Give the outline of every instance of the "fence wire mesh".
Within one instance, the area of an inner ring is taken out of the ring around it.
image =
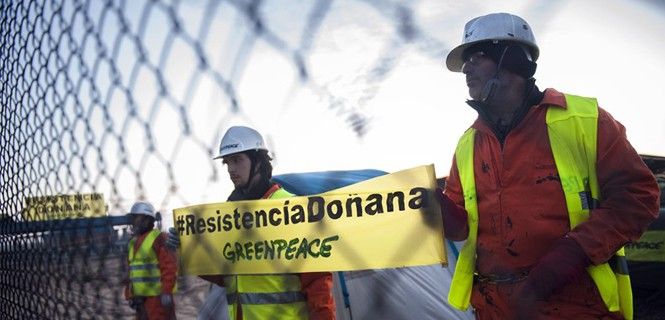
[[[0,319],[112,319],[133,317],[134,313],[125,300],[124,291],[128,277],[127,246],[131,233],[124,214],[135,200],[148,200],[162,211],[164,225],[171,225],[170,209],[191,205],[225,200],[231,186],[221,165],[212,160],[224,130],[237,123],[269,127],[280,119],[282,126],[295,126],[277,115],[292,113],[293,101],[315,105],[298,119],[299,123],[316,122],[307,129],[324,130],[326,122],[339,122],[343,130],[334,133],[363,139],[373,128],[373,111],[368,106],[382,88],[394,86],[389,77],[411,53],[439,62],[452,46],[441,39],[456,39],[465,19],[459,11],[482,11],[481,1],[430,3],[423,1],[361,0],[334,1],[260,0],[2,0],[0,6]],[[195,277],[179,277],[176,301],[178,318],[194,319],[208,291],[208,283]],[[532,1],[518,7],[535,22],[549,20],[567,1]],[[385,298],[400,286],[384,287],[366,310],[381,310],[392,301]],[[265,134],[276,164],[292,147],[273,143],[270,131]],[[662,314],[638,307],[638,318],[661,318]],[[348,249],[349,259],[364,265],[363,257]],[[397,248],[385,254],[399,254],[408,250]],[[307,149],[306,145],[293,141],[297,148]],[[82,201],[83,196],[103,201]],[[326,114],[314,120],[308,118],[315,114]],[[249,231],[248,239],[257,237]]]
[[[237,122],[266,128],[279,121],[279,125],[294,127],[293,122],[277,116],[292,113],[293,101],[314,105],[297,119],[299,123],[316,122],[302,131],[328,129],[327,122],[339,122],[343,129],[333,134],[362,138],[375,129],[370,104],[382,88],[397,87],[390,77],[411,53],[439,63],[452,46],[441,39],[457,39],[466,18],[458,13],[485,11],[481,1],[436,1],[350,0],[342,1],[320,0],[2,0],[0,6],[0,319],[106,319],[131,318],[135,314],[123,297],[128,275],[127,245],[131,235],[125,214],[134,200],[148,200],[162,210],[164,225],[172,224],[169,209],[225,200],[231,186],[221,165],[212,160],[224,130]],[[208,291],[208,283],[195,277],[179,277],[176,301],[178,318],[194,319]],[[528,1],[515,6],[535,23],[550,20],[571,1]],[[385,298],[400,286],[385,286],[366,310],[381,310],[392,301]],[[663,314],[649,309],[646,299],[636,302],[636,319],[663,319]],[[270,132],[264,133],[276,163],[294,147],[275,144]],[[347,247],[348,258],[364,266],[364,258]],[[295,147],[308,150],[308,145],[293,140]],[[409,253],[402,247],[385,254]],[[365,274],[360,272],[348,275],[350,280]],[[314,120],[308,118],[315,114],[326,114]],[[415,102],[401,103],[408,109]],[[98,198],[101,202],[80,200]],[[248,231],[248,239],[257,237]]]
[[[0,7],[1,132],[0,241],[0,317],[4,319],[61,319],[126,318],[133,314],[122,295],[128,272],[125,262],[130,232],[123,214],[134,200],[146,199],[165,209],[205,202],[207,198],[196,192],[226,181],[218,165],[211,160],[223,131],[237,118],[252,125],[258,112],[266,112],[266,118],[288,105],[281,100],[273,112],[249,109],[240,97],[242,92],[256,89],[245,84],[256,61],[267,50],[271,55],[267,61],[285,61],[294,79],[286,101],[292,98],[295,90],[307,90],[325,102],[338,121],[346,122],[346,130],[361,138],[371,127],[371,121],[363,109],[407,48],[415,48],[427,56],[439,59],[446,45],[424,32],[414,17],[410,2],[372,1],[357,3],[393,30],[380,36],[384,49],[356,69],[364,75],[351,80],[357,90],[342,96],[334,85],[311,77],[321,66],[309,60],[309,55],[331,15],[342,17],[345,9],[328,0],[283,2],[279,1],[130,1],[36,0],[32,1],[3,1]],[[96,194],[104,198],[104,207],[94,216],[85,216],[81,207],[43,214],[27,203],[40,200],[56,203],[57,196]],[[191,277],[179,278],[178,315],[193,318],[208,286]]]

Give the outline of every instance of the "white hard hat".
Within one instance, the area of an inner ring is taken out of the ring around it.
[[[130,210],[127,214],[129,215],[133,214],[140,215],[144,215],[149,216],[153,218],[156,218],[156,213],[154,208],[152,204],[145,202],[140,201],[134,203]]]
[[[463,53],[465,49],[477,43],[489,41],[508,41],[520,43],[527,46],[530,52],[532,61],[536,61],[539,55],[539,49],[536,43],[535,38],[530,26],[525,20],[518,16],[506,13],[494,13],[474,18],[465,24],[462,43],[449,52],[446,59],[447,68],[451,71],[460,72],[463,64]]]
[[[262,136],[255,130],[251,128],[243,126],[234,126],[229,128],[221,140],[219,150],[219,154],[213,159],[216,159],[240,152],[251,150],[268,150],[265,146]]]

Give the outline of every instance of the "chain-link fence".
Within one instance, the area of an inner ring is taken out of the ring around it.
[[[232,188],[221,165],[212,161],[224,130],[237,123],[260,127],[278,167],[285,155],[310,146],[292,137],[309,136],[309,131],[336,130],[330,135],[361,140],[373,130],[379,113],[404,112],[372,109],[370,103],[386,88],[406,89],[390,77],[408,58],[420,80],[422,60],[438,64],[453,45],[441,39],[459,39],[463,23],[472,16],[459,13],[484,11],[483,1],[437,1],[345,0],[185,0],[3,0],[0,5],[0,319],[69,319],[130,318],[134,313],[125,301],[124,290],[128,276],[127,245],[131,233],[124,214],[135,200],[148,200],[162,211],[164,226],[172,225],[170,209],[223,200]],[[176,298],[179,318],[194,318],[206,294],[208,283],[195,277],[179,277]],[[515,1],[515,10],[529,16],[534,26],[552,18],[568,1]],[[452,132],[461,133],[468,123],[448,120]],[[412,100],[399,103],[405,110],[420,102],[416,88]],[[432,146],[417,138],[409,140],[413,148]],[[417,121],[404,115],[404,121],[434,123],[419,114]],[[369,309],[380,309],[390,302],[378,299]],[[455,141],[439,147],[452,151],[438,156],[451,156]],[[312,106],[299,109],[298,120],[293,118],[295,104]],[[380,293],[388,296],[399,287],[387,287]],[[351,249],[349,259],[364,263]],[[277,141],[279,133],[289,138]]]
[[[359,75],[351,80],[356,91],[342,96],[330,82],[314,80],[318,68],[329,68],[311,61],[309,55],[329,16],[343,17],[345,8],[330,1],[129,1],[2,1],[0,21],[1,118],[0,255],[1,319],[24,319],[119,318],[133,315],[122,295],[128,271],[125,263],[129,233],[124,213],[135,199],[146,199],[165,209],[204,202],[210,198],[197,192],[227,183],[212,158],[223,131],[234,122],[256,123],[260,112],[265,119],[287,107],[296,90],[305,90],[328,106],[320,111],[330,113],[359,139],[371,128],[371,122],[363,109],[407,48],[413,48],[434,59],[440,59],[445,44],[423,32],[412,14],[411,3],[372,1],[355,3],[391,29],[379,37],[384,44],[380,53],[356,67]],[[267,93],[269,88],[255,88],[249,78],[255,65],[278,63],[293,75],[291,87],[271,111],[253,106],[252,96]],[[193,278],[180,278],[178,315],[193,317],[207,287]],[[94,212],[81,207],[87,202],[70,198],[87,194],[101,195],[105,207]]]

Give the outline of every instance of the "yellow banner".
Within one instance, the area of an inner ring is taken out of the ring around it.
[[[440,210],[432,191],[435,187],[435,176],[432,164],[378,177],[325,193],[321,195],[197,205],[174,210],[174,224],[180,235],[180,247],[181,273],[195,275],[218,274],[258,274],[376,269],[447,263]]]
[[[657,262],[665,262],[665,230],[647,230],[638,241],[627,244],[625,247],[626,258],[630,261]]]
[[[87,194],[66,194],[51,196],[38,196],[26,198],[26,205],[23,214],[24,221],[36,221],[83,218],[96,217],[101,217],[106,215],[107,209],[103,194],[99,193],[89,193]]]

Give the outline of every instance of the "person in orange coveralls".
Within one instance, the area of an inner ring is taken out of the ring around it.
[[[632,300],[628,275],[622,247],[640,236],[657,216],[659,191],[654,177],[626,138],[625,128],[606,111],[598,107],[595,99],[566,94],[553,89],[539,90],[534,78],[539,50],[529,24],[520,17],[504,12],[475,17],[466,24],[462,43],[448,53],[446,63],[448,70],[464,73],[471,99],[466,102],[478,112],[478,118],[459,140],[445,191],[436,193],[442,208],[445,236],[452,240],[466,240],[459,257],[448,298],[451,305],[463,309],[474,306],[477,319],[619,319],[632,317]],[[570,47],[582,56],[598,54],[595,49]]]
[[[292,320],[298,319],[331,320],[335,319],[335,306],[332,294],[332,274],[328,272],[263,275],[216,275],[200,276],[206,280],[226,288],[229,319],[243,320],[277,319]],[[256,130],[243,126],[235,126],[228,129],[221,141],[218,155],[215,159],[221,158],[228,169],[229,177],[235,188],[229,197],[228,201],[286,198],[293,196],[279,185],[271,181],[272,175],[271,159],[262,137]],[[217,310],[222,308],[206,302],[210,309],[202,308],[199,312],[198,319],[216,319],[219,315]],[[175,228],[170,228],[169,233],[169,247],[176,249],[179,245],[179,240]]]
[[[136,202],[127,215],[130,219],[134,236],[130,241],[128,249],[129,283],[125,291],[125,297],[129,302],[131,307],[136,310],[136,319],[160,320],[165,319],[176,319],[173,296],[176,286],[177,274],[177,262],[175,254],[166,247],[167,233],[163,233],[154,228],[156,213],[153,206],[147,202]]]

